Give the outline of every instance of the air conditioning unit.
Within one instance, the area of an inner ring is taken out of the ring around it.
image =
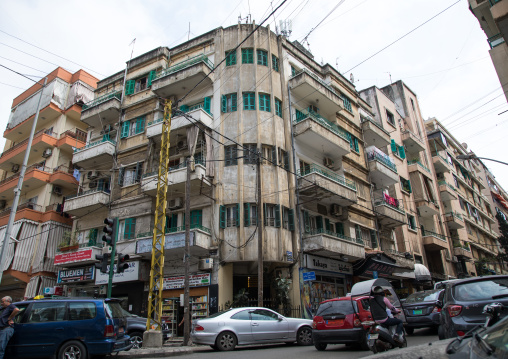
[[[43,152],[42,156],[43,158],[47,158],[51,156],[52,154],[52,149],[48,148],[49,149],[45,149]]]
[[[60,196],[61,194],[62,196],[62,188],[59,186],[54,185],[53,188],[53,193]]]
[[[452,256],[452,261],[453,263],[457,263],[458,261],[457,257],[456,256]]]
[[[12,167],[11,171],[15,173],[18,172],[20,167],[19,164],[14,164]]]
[[[173,209],[178,209],[183,207],[183,198],[179,197],[174,199],[169,200],[168,205],[168,209],[175,210]]]
[[[330,158],[325,157],[323,161],[324,166],[330,168],[332,168],[333,167],[334,161]]]
[[[98,175],[98,171],[94,170],[93,171],[89,171],[87,174],[87,178],[90,180],[97,178],[99,174]]]
[[[94,180],[90,182],[89,181],[88,186],[91,190],[92,189],[97,187],[97,181]]]
[[[199,270],[211,270],[213,267],[213,259],[211,258],[204,258],[206,259],[201,259],[199,260],[199,264],[198,266]]]
[[[332,204],[330,208],[330,213],[334,216],[342,216],[343,213],[342,208],[342,207],[337,204]]]

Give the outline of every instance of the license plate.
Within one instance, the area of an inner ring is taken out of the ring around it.
[[[341,326],[342,326],[344,321],[343,319],[338,319],[340,320],[328,320],[326,321],[326,325]]]
[[[369,334],[368,336],[368,340],[373,340],[378,339],[378,334]]]
[[[413,315],[422,315],[422,310],[421,309],[419,310],[413,310]]]

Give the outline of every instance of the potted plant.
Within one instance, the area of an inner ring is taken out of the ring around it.
[[[63,232],[62,241],[58,246],[61,252],[66,251],[74,250],[79,248],[79,243],[77,239],[76,240],[77,233],[77,229],[74,233],[74,234],[70,231]]]

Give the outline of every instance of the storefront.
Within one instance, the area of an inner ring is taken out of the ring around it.
[[[58,271],[57,284],[64,287],[63,295],[69,297],[93,297],[99,295],[98,287],[95,286],[95,265],[86,265],[88,266],[76,267]]]
[[[303,258],[303,267],[300,274],[301,301],[304,308],[304,314],[306,318],[312,318],[321,302],[325,300],[344,296],[349,292],[351,288],[353,269],[352,264],[333,259],[315,256],[306,253]]]

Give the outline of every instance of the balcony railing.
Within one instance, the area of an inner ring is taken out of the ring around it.
[[[442,159],[444,161],[449,165],[450,165],[450,163],[447,158],[443,156],[438,152],[435,154],[431,156],[434,157],[438,157]]]
[[[28,143],[28,138],[18,143],[12,147],[4,151],[0,156],[1,157],[2,157],[15,150],[21,147],[22,147]],[[50,130],[43,129],[35,133],[33,137],[35,138],[42,133],[49,135],[49,136],[57,138],[57,135],[53,132]]]
[[[444,185],[451,189],[453,191],[457,191],[457,189],[451,185],[449,184],[444,180],[440,180],[439,182],[438,180],[438,185]]]
[[[211,69],[215,68],[213,64],[206,55],[200,54],[202,55],[195,56],[168,68],[164,69],[157,73],[154,79],[155,80],[159,79],[163,77],[179,71],[196,64],[202,62],[207,65]]]
[[[380,124],[375,121],[370,117],[361,117],[361,121],[362,123],[367,122],[369,122],[376,126],[376,127],[387,135],[389,136],[389,132],[384,129]]]
[[[386,205],[387,206],[391,208],[400,212],[404,213],[404,209],[402,201],[400,201],[385,194],[383,198],[375,199],[374,204],[376,206]]]
[[[491,48],[491,49],[504,43],[505,41],[503,35],[500,33],[491,37],[487,40]]]
[[[470,247],[468,242],[461,243],[460,241],[454,241],[453,243],[453,247],[456,248],[461,248],[469,252],[471,251]]]
[[[305,233],[308,235],[315,235],[324,234],[341,239],[354,243],[364,245],[364,241],[362,239],[354,238],[349,237],[341,234],[323,229],[313,229]]]
[[[69,244],[64,246],[59,247],[57,248],[57,252],[67,252],[67,250],[65,250],[65,248],[77,246],[79,248],[77,249],[83,248],[94,247],[98,247],[102,248],[103,247],[103,243],[102,242],[98,243],[97,239],[92,239],[87,242],[80,243],[76,245]]]
[[[185,226],[180,226],[178,227],[174,227],[166,228],[165,230],[166,234],[171,233],[181,232],[185,231]],[[197,229],[205,232],[209,234],[211,234],[211,230],[208,228],[201,225],[195,224],[191,224],[190,227],[191,231],[193,229]]]
[[[187,161],[183,161],[183,162],[175,166],[170,167],[168,168],[168,172],[174,171],[180,169],[185,168],[187,167],[186,162],[187,164]],[[153,171],[146,173],[142,175],[142,178],[150,177],[154,176],[158,174],[158,169],[157,171]],[[195,159],[195,165],[199,165],[206,166],[206,160],[202,159]]]
[[[406,253],[397,251],[398,250],[390,249],[384,249],[383,251],[387,253],[390,253],[398,256],[405,257],[406,255]]]
[[[64,138],[66,136],[76,139],[82,142],[86,142],[87,138],[87,133],[83,131],[77,130],[75,131],[70,130],[66,131],[60,135],[60,138]]]
[[[445,242],[447,242],[446,237],[443,235],[430,231],[426,230],[422,230],[422,236],[432,236],[441,240]]]
[[[351,142],[348,138],[348,133],[344,129],[324,118],[318,114],[313,111],[309,110],[304,110],[299,112],[298,110],[296,118],[294,122],[296,124],[308,118],[319,124],[348,142]]]
[[[49,167],[44,166],[42,163],[36,163],[38,164],[34,164],[26,168],[25,174],[34,169],[38,169],[37,170],[49,173],[53,172],[52,171]],[[19,177],[19,173],[17,173],[13,175],[8,177],[3,180],[0,181],[0,185],[1,185],[15,178],[17,178]]]
[[[81,192],[80,192],[76,194],[67,196],[65,198],[66,201],[70,199],[89,194],[97,192],[103,192],[107,194],[111,193],[109,189],[96,188],[85,191]]]
[[[416,164],[422,168],[429,173],[431,173],[430,169],[423,165],[420,161],[421,160],[411,160],[413,161],[408,161],[408,166],[411,165]]]
[[[356,191],[356,183],[353,181],[348,179],[343,176],[329,170],[316,164],[312,164],[302,169],[297,170],[297,174],[303,177],[312,173],[317,173],[329,178],[329,179],[349,188]]]
[[[463,219],[462,215],[455,211],[453,211],[451,212],[445,213],[445,216],[451,216],[460,220],[463,221]]]
[[[327,89],[333,93],[337,96],[341,98],[342,98],[336,91],[335,89],[334,89],[328,84],[318,76],[312,72],[305,68],[301,69],[303,70],[298,71],[295,75],[290,78],[291,79],[298,76],[303,73],[305,73],[311,77],[318,82]]]
[[[113,145],[117,145],[115,141],[108,138],[103,138],[103,139],[90,143],[87,145],[81,148],[77,149],[74,150],[74,153],[77,153],[84,150],[95,146],[105,142],[109,142],[113,144]]]
[[[376,149],[372,149],[367,152],[368,161],[377,161],[383,164],[388,167],[396,173],[397,173],[397,169],[395,164],[389,156],[385,154],[381,151]]]
[[[91,108],[109,100],[113,98],[115,98],[119,100],[121,100],[121,96],[122,92],[120,91],[115,91],[106,94],[95,99],[87,103],[82,106],[82,111]]]

